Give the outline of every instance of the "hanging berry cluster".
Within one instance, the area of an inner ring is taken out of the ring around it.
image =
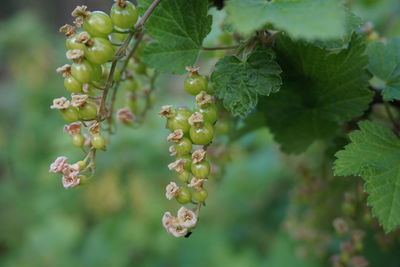
[[[93,175],[95,168],[95,158],[97,150],[105,150],[107,146],[104,132],[109,134],[113,133],[114,118],[124,125],[133,127],[141,123],[150,105],[150,94],[154,87],[156,73],[147,70],[146,65],[135,56],[135,52],[144,36],[143,25],[161,0],[155,0],[139,20],[135,5],[125,0],[115,0],[109,15],[101,11],[89,12],[86,6],[78,6],[72,13],[75,26],[67,25],[60,28],[60,32],[64,33],[66,37],[66,58],[72,62],[58,68],[57,71],[63,75],[65,88],[71,94],[71,98],[62,97],[54,99],[50,108],[59,110],[63,119],[70,124],[65,125],[64,129],[72,138],[73,145],[82,149],[85,154],[84,159],[72,164],[67,164],[67,157],[63,156],[57,158],[50,168],[50,172],[61,174],[64,187],[69,188],[84,184]],[[114,111],[118,87],[125,91],[126,104],[118,110]],[[144,101],[138,104],[139,96],[144,96]],[[140,83],[149,87],[140,90]],[[112,94],[109,100],[107,99],[108,93]]]
[[[177,108],[175,109],[171,106],[163,106],[159,114],[167,119],[166,127],[172,132],[167,136],[167,141],[172,143],[169,149],[170,155],[176,157],[176,160],[168,165],[169,169],[176,172],[177,179],[184,185],[179,186],[174,182],[170,182],[166,188],[166,197],[170,200],[175,198],[177,202],[184,205],[191,203],[196,206],[193,211],[183,207],[178,211],[177,217],[172,216],[170,212],[165,213],[162,220],[163,225],[167,232],[176,237],[188,236],[196,225],[200,208],[205,202],[209,192],[203,187],[210,174],[210,164],[207,158],[207,148],[213,140],[214,134],[214,125],[217,119],[217,110],[211,90],[208,89],[208,84],[207,79],[198,73],[199,68],[195,67],[187,67],[189,73],[184,82],[184,90],[191,95],[195,96],[196,108],[192,111],[186,108]]]

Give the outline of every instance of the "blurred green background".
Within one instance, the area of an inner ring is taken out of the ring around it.
[[[164,211],[176,212],[180,205],[165,199],[164,189],[172,177],[166,166],[171,161],[165,137],[164,121],[157,116],[160,105],[190,103],[181,90],[182,77],[160,76],[157,99],[142,128],[134,130],[119,126],[107,152],[98,153],[96,178],[89,185],[67,190],[61,186],[60,176],[48,173],[49,164],[58,156],[66,154],[73,162],[82,158],[81,152],[70,145],[70,137],[61,130],[64,124],[58,113],[49,109],[53,98],[66,95],[62,83],[62,77],[55,72],[55,68],[66,63],[63,36],[57,33],[59,26],[71,21],[69,14],[77,4],[86,4],[91,9],[109,10],[112,0],[73,1],[49,0],[1,0],[0,12],[0,266],[247,266],[328,266],[327,257],[317,258],[312,252],[305,256],[294,237],[288,234],[283,225],[290,213],[292,187],[298,182],[296,171],[287,167],[294,162],[308,162],[303,158],[288,158],[280,154],[267,129],[261,129],[243,137],[228,149],[230,158],[224,177],[217,177],[208,184],[210,195],[206,208],[202,209],[200,223],[190,238],[176,239],[167,234],[160,223]],[[373,21],[382,34],[389,36],[400,35],[399,5],[398,0],[349,1],[355,11],[367,20]]]

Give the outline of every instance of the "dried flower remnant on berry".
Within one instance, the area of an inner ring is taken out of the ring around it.
[[[168,135],[167,140],[167,141],[171,142],[175,142],[176,143],[181,141],[184,135],[183,131],[181,129],[177,129],[179,130],[176,130],[170,134]]]
[[[191,126],[199,127],[204,123],[204,119],[203,115],[199,112],[195,112],[189,117],[188,121]]]
[[[213,96],[210,95],[205,92],[206,91],[201,91],[198,95],[197,94],[195,98],[196,100],[196,104],[200,107],[204,107],[208,105],[209,104],[213,103],[214,99]]]
[[[60,97],[62,98],[57,98],[53,100],[53,104],[49,107],[52,109],[57,109],[61,110],[66,109],[69,107],[70,107],[70,101],[65,98],[66,97]]]
[[[203,189],[203,184],[208,180],[204,179],[200,179],[193,177],[188,185],[188,187],[190,187],[194,189],[195,191],[199,191]]]
[[[70,136],[74,136],[81,133],[81,123],[79,122],[74,122],[68,125],[64,125],[64,131],[68,133]]]
[[[173,110],[171,105],[166,105],[162,106],[160,111],[159,114],[161,117],[170,118],[174,117],[176,112],[174,111],[176,110]]]
[[[202,162],[205,158],[206,154],[206,151],[202,149],[200,149],[193,152],[192,157],[193,163],[198,163]]]
[[[346,221],[344,219],[340,218],[336,218],[333,222],[333,226],[337,234],[342,235],[348,232],[348,225]]]
[[[74,17],[81,17],[85,18],[89,16],[92,13],[89,11],[87,11],[87,6],[83,5],[82,6],[78,6],[72,11],[71,15]]]
[[[176,225],[174,224],[168,229],[170,234],[171,234],[175,237],[177,237],[177,238],[186,236],[187,232],[188,234],[188,229],[181,226],[182,225]]]
[[[177,217],[181,226],[185,228],[192,228],[196,226],[197,222],[197,217],[195,213],[185,207],[182,207],[178,210]]]
[[[68,158],[64,156],[61,156],[57,158],[50,166],[49,172],[60,174],[61,174],[63,169],[64,169],[67,164],[67,162]]]
[[[169,148],[170,156],[176,156],[177,154],[176,150],[175,152],[175,148],[172,144]]]
[[[134,115],[130,110],[126,108],[122,108],[117,111],[117,118],[120,123],[128,124],[132,123],[134,119]]]
[[[185,67],[186,70],[187,71],[191,74],[193,75],[197,75],[200,69],[200,67],[196,66],[189,66]]]
[[[65,189],[67,189],[75,187],[79,185],[80,183],[80,179],[77,174],[70,174],[72,175],[63,176],[62,179],[62,183]]]
[[[72,95],[71,96],[71,105],[75,107],[82,107],[86,102],[88,98],[88,95],[82,94],[74,94]]]
[[[68,50],[66,53],[66,55],[67,59],[71,60],[75,62],[81,62],[84,56],[84,51],[83,51],[79,49],[74,49],[72,50]]]
[[[60,27],[59,32],[64,33],[66,37],[70,37],[76,33],[76,27],[73,26],[68,24],[63,25],[65,26]]]
[[[64,65],[56,69],[56,72],[61,73],[62,73],[63,77],[66,78],[71,77],[72,73],[71,75],[71,65],[67,64]]]
[[[166,186],[166,198],[169,200],[173,199],[175,197],[179,194],[179,190],[180,190],[179,186],[177,186],[177,184],[173,182],[169,182],[171,183]]]
[[[89,127],[89,131],[91,135],[96,135],[100,134],[101,128],[101,123],[97,122],[95,122]]]
[[[171,170],[173,170],[179,173],[183,171],[184,171],[185,160],[183,159],[179,159],[175,161],[169,164],[168,163],[168,168]]]

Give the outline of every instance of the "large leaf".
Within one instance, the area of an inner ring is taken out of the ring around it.
[[[284,84],[279,92],[263,99],[260,107],[266,115],[267,124],[275,135],[275,139],[280,143],[283,150],[290,153],[299,153],[303,151],[317,139],[331,138],[340,127],[340,124],[361,115],[368,105],[372,98],[372,92],[367,90],[368,76],[365,70],[368,60],[364,53],[365,47],[361,39],[354,37],[347,48],[338,53],[329,52],[316,46],[302,42],[295,42],[286,37],[280,37],[277,41],[277,60],[283,70],[283,76]]]
[[[180,74],[185,71],[185,67],[195,64],[200,49],[202,45],[203,40],[211,29],[212,17],[207,15],[208,9],[208,5],[207,1],[190,0],[163,0],[156,8],[146,23],[145,28],[149,36],[154,40],[144,52],[144,61],[151,66],[162,72],[168,72]],[[142,12],[147,8],[152,1],[148,0],[141,0]]]
[[[278,64],[274,61],[275,55],[271,49],[267,48],[258,48],[249,55],[247,59],[242,60],[235,56],[227,56],[219,60],[211,77],[213,83],[216,90],[217,97],[223,100],[224,106],[235,116],[245,116],[257,105],[259,96],[261,95],[265,96],[271,93],[278,91],[282,83],[280,75],[281,70]]]
[[[369,195],[368,202],[372,207],[372,211],[373,215],[378,217],[380,222],[386,231],[394,230],[400,223],[400,141],[395,134],[385,127],[369,121],[364,121],[359,123],[360,129],[349,134],[351,143],[336,154],[337,159],[334,168],[335,175],[340,175],[344,176],[351,175],[362,176],[366,182],[365,189]]]
[[[386,100],[400,99],[400,38],[396,38],[391,40],[390,40],[385,44],[379,41],[373,42],[368,46],[367,50],[369,57],[369,63],[368,67],[371,73],[380,79],[384,84],[379,88],[383,90],[383,98]]]
[[[341,38],[345,31],[345,12],[343,8],[339,6],[337,0],[277,0],[273,1],[257,0],[229,0],[227,3],[228,21],[233,24],[238,31],[244,34],[248,34],[260,28],[266,24],[271,23],[277,28],[285,31],[295,38],[316,39],[330,39]]]

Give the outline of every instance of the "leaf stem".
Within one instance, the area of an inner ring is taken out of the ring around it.
[[[230,46],[216,47],[202,47],[201,50],[208,51],[223,50],[227,50],[236,49],[240,47],[239,45],[232,45],[234,46]]]

